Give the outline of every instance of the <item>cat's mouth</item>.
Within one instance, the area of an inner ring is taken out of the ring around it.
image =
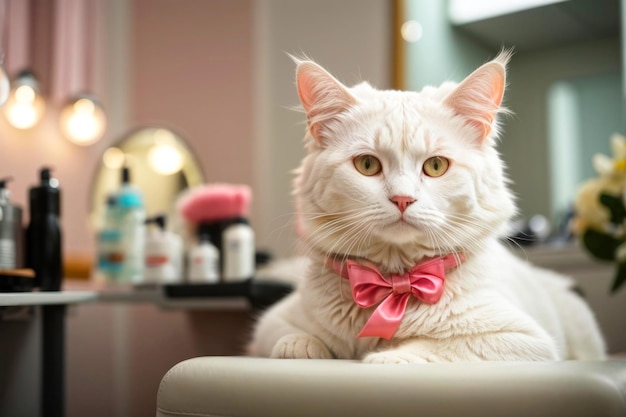
[[[406,228],[421,229],[420,225],[411,220],[406,218],[405,216],[401,214],[398,219],[395,220],[392,224],[392,225],[397,227]]]
[[[409,239],[413,239],[417,237],[416,235],[425,232],[426,228],[421,224],[405,217],[406,216],[401,216],[393,221],[387,226],[388,233],[395,238],[394,239],[404,240]]]

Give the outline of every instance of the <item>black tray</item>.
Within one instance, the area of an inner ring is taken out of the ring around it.
[[[165,296],[173,299],[196,298],[219,298],[242,297],[247,298],[253,308],[262,309],[268,307],[281,299],[292,291],[293,287],[290,285],[279,281],[257,280],[251,278],[244,281],[228,283],[204,284],[187,283],[185,284],[168,284],[163,286]]]
[[[215,298],[247,296],[251,282],[251,279],[240,282],[207,284],[194,283],[176,284],[170,284],[164,285],[165,296],[173,298],[196,298],[215,297]]]

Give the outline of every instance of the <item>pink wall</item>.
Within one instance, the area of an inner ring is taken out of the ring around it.
[[[253,23],[252,2],[247,0],[212,1],[188,0],[133,0],[132,74],[130,83],[132,90],[132,125],[157,123],[168,125],[182,134],[196,152],[208,182],[221,181],[239,183],[251,183],[253,176],[253,158],[251,144],[253,132],[253,52],[252,37]]]

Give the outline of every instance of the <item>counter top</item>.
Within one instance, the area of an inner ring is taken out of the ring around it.
[[[72,280],[65,280],[64,288],[71,291],[85,291],[95,293],[97,302],[130,304],[143,303],[153,304],[164,309],[220,310],[247,310],[252,307],[246,296],[212,297],[204,297],[200,294],[196,297],[185,297],[179,298],[166,296],[163,287],[159,285],[137,285],[111,284],[103,282]]]
[[[37,305],[48,305],[71,304],[93,301],[97,299],[97,293],[94,291],[61,291],[39,292],[34,292],[0,293],[0,306],[14,306]]]

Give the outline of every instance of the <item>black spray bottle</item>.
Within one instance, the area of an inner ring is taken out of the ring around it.
[[[35,285],[43,291],[60,291],[63,273],[62,268],[62,236],[59,217],[60,213],[60,191],[57,180],[51,177],[49,168],[41,168],[40,173],[40,185],[33,187],[29,190],[29,198],[30,218],[26,236],[26,265],[35,271]]]

